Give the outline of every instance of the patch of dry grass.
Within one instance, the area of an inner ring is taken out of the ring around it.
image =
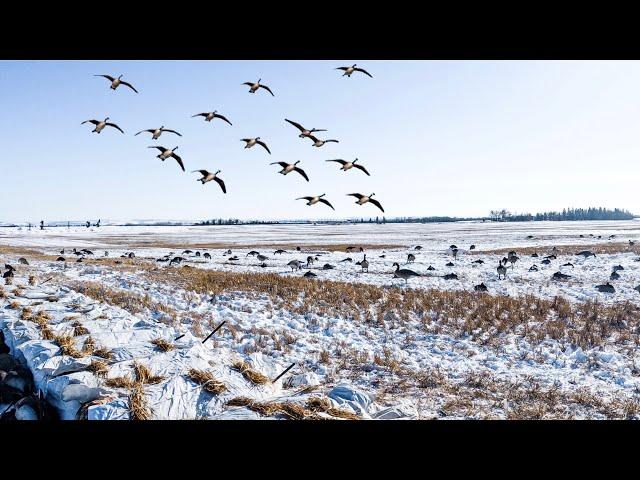
[[[110,350],[105,347],[102,347],[94,349],[93,354],[95,356],[105,359],[109,360],[113,358],[113,354]]]
[[[574,255],[579,252],[585,250],[589,250],[596,254],[611,254],[631,252],[635,254],[640,254],[640,244],[631,245],[627,242],[611,242],[609,243],[579,244],[557,245],[554,253],[558,255]],[[494,254],[506,256],[509,251],[516,251],[518,255],[530,255],[534,253],[543,254],[550,254],[554,246],[551,245],[547,246],[519,247],[493,249],[481,251],[477,250],[473,250],[468,253],[473,255]]]
[[[310,411],[315,412],[320,412],[325,413],[333,417],[352,420],[357,420],[359,419],[358,415],[348,411],[333,407],[333,406],[329,399],[317,397],[312,397],[307,400],[307,407]]]
[[[293,402],[264,402],[254,401],[247,397],[235,397],[227,402],[227,406],[234,406],[245,407],[265,417],[273,417],[280,416],[292,420],[318,419],[318,416],[313,412]]]
[[[155,338],[150,342],[154,345],[160,350],[164,352],[167,352],[172,350],[175,348],[173,344],[169,342],[162,338]]]
[[[227,391],[227,387],[221,382],[216,379],[211,372],[209,372],[192,368],[189,371],[187,377],[199,385],[201,385],[204,390],[215,395],[217,395],[226,391]]]
[[[73,335],[76,336],[80,336],[87,335],[89,334],[89,330],[85,327],[78,321],[76,321],[72,324],[73,330]]]
[[[80,358],[86,356],[87,354],[85,351],[78,350],[75,344],[74,337],[70,335],[56,335],[53,339],[58,345],[60,347],[62,355],[67,355],[76,358]]]
[[[129,397],[128,399],[129,403],[130,416],[131,420],[148,420],[152,417],[152,412],[148,405],[144,392],[143,385],[138,383],[131,387]]]
[[[257,385],[267,384],[270,380],[270,379],[261,373],[253,369],[245,362],[241,360],[239,360],[233,363],[233,368],[242,374],[245,379]]]
[[[108,372],[109,368],[107,363],[103,361],[99,360],[93,360],[87,369],[87,370],[94,373],[98,376],[105,376]]]

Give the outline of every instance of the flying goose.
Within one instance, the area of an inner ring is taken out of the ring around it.
[[[150,146],[147,148],[154,148],[158,149],[161,153],[157,157],[163,161],[172,156],[178,163],[183,171],[185,170],[181,157],[176,154],[175,151],[179,147],[177,146],[172,149],[167,149],[161,146]]]
[[[335,162],[341,164],[342,166],[339,170],[346,171],[354,167],[363,171],[366,175],[370,176],[369,172],[367,171],[365,167],[361,165],[355,163],[359,160],[357,158],[351,162],[340,159],[325,160],[328,162]]]
[[[327,205],[334,210],[336,209],[331,205],[331,203],[323,198],[326,194],[321,194],[323,195],[315,196],[309,196],[297,198],[295,199],[298,200],[302,199],[307,200],[307,206],[311,206],[319,202],[321,202]]]
[[[117,129],[124,134],[124,132],[119,126],[114,123],[108,122],[109,118],[110,117],[106,117],[103,121],[99,121],[94,119],[86,120],[80,124],[91,123],[96,127],[91,131],[99,134],[105,127],[105,126],[109,126]]]
[[[193,115],[192,118],[199,116],[203,116],[205,121],[210,122],[215,118],[219,118],[224,121],[228,123],[229,125],[233,125],[232,124],[226,117],[222,115],[217,113],[217,109],[212,112],[205,112]]]
[[[290,120],[288,118],[284,120],[299,129],[301,133],[299,135],[300,138],[308,137],[312,134],[316,132],[328,131],[325,129],[320,129],[312,128],[311,130],[307,129],[298,123]]]
[[[183,136],[180,133],[174,130],[170,129],[165,129],[163,125],[161,127],[154,129],[149,129],[143,130],[139,132],[134,135],[135,136],[139,135],[140,133],[147,132],[152,133],[152,140],[156,140],[160,137],[163,132],[168,132],[173,133],[179,136]]]
[[[128,87],[134,91],[135,93],[139,93],[131,84],[127,82],[122,80],[122,75],[118,76],[120,77],[115,78],[109,75],[93,75],[96,76],[107,78],[111,83],[110,89],[115,90],[121,85],[124,85]]]
[[[360,72],[365,74],[372,78],[372,75],[365,70],[361,68],[357,67],[357,64],[353,64],[352,66],[348,66],[338,67],[335,69],[341,70],[345,71],[344,72],[342,76],[346,76],[350,77],[355,71]]]
[[[377,200],[371,198],[376,194],[374,193],[370,194],[372,195],[367,196],[357,193],[353,193],[351,194],[347,194],[347,196],[352,196],[358,198],[358,200],[354,203],[361,205],[365,204],[366,203],[371,203],[377,207],[384,213],[384,210],[382,206]]]
[[[310,139],[314,142],[313,145],[315,147],[321,147],[327,143],[333,142],[335,143],[339,143],[339,141],[334,139],[323,140],[319,140],[319,139],[312,135],[308,135],[307,139],[308,138]]]
[[[405,283],[408,283],[408,279],[412,277],[418,277],[422,276],[420,274],[408,269],[400,269],[400,267],[398,263],[397,262],[392,265],[397,268],[394,272],[394,278],[401,278],[405,280]]]
[[[274,96],[273,92],[271,90],[268,86],[265,85],[260,83],[261,79],[260,79],[256,82],[244,82],[243,85],[247,85],[251,87],[250,88],[249,93],[254,93],[260,88],[262,88],[266,90],[273,96]]]
[[[293,171],[299,173],[308,183],[309,179],[306,173],[300,168],[295,166],[301,161],[296,161],[295,163],[291,164],[284,162],[273,162],[269,165],[279,164],[283,169],[278,173],[285,175]]]
[[[226,194],[226,187],[224,181],[216,175],[221,172],[219,170],[214,173],[209,172],[206,170],[195,170],[190,173],[199,172],[203,177],[196,180],[202,182],[203,185],[208,182],[214,180],[218,183],[224,193]]]
[[[270,151],[266,144],[262,141],[260,141],[260,137],[255,137],[257,138],[244,138],[240,140],[246,142],[246,144],[244,148],[250,148],[256,145],[257,144],[261,146],[270,154],[272,153]]]

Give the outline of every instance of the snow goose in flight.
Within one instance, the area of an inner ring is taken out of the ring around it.
[[[354,72],[360,72],[365,74],[372,78],[372,75],[364,69],[357,67],[357,64],[353,64],[352,66],[348,66],[338,67],[335,69],[341,70],[345,71],[344,72],[342,76],[346,76],[350,77]]]
[[[217,113],[217,110],[216,110],[212,112],[205,112],[197,114],[192,116],[192,118],[199,116],[205,117],[204,118],[204,120],[208,122],[212,121],[214,118],[218,118],[224,121],[230,125],[232,125],[232,124],[226,117],[222,115]]]
[[[160,146],[150,146],[147,148],[154,148],[158,149],[161,153],[157,157],[163,161],[170,157],[172,157],[176,160],[183,171],[185,171],[184,165],[180,156],[178,156],[174,151],[178,149],[178,145],[172,149],[168,149],[164,147]]]
[[[246,144],[244,148],[251,148],[257,144],[261,146],[270,154],[271,154],[270,150],[264,142],[260,140],[260,136],[255,138],[245,138],[241,139],[242,142],[243,140]]]
[[[333,162],[341,164],[342,166],[339,170],[347,171],[354,167],[364,172],[368,176],[370,176],[369,172],[367,171],[365,167],[361,165],[355,163],[359,160],[357,158],[352,161],[346,161],[342,159],[337,159],[325,160],[328,162]]]
[[[256,82],[244,82],[243,85],[247,85],[251,87],[250,88],[249,93],[256,93],[256,91],[260,88],[262,88],[266,90],[273,96],[274,96],[273,92],[271,90],[268,86],[265,85],[260,83],[261,79],[260,79]]]
[[[285,175],[293,171],[299,173],[308,183],[309,179],[306,173],[300,168],[296,166],[300,161],[296,161],[295,163],[291,164],[284,162],[273,162],[269,164],[271,165],[276,164],[280,165],[283,169],[278,173]]]
[[[124,134],[124,131],[116,124],[107,121],[111,118],[107,117],[103,121],[99,121],[94,119],[86,120],[80,124],[90,123],[95,125],[95,129],[91,131],[99,134],[106,126],[109,126],[115,128],[120,131]]]
[[[289,119],[285,119],[285,121],[296,127],[301,132],[299,135],[300,138],[308,137],[314,133],[317,132],[321,132],[328,131],[325,129],[319,129],[313,128],[309,130],[298,123],[290,120]]]
[[[384,210],[380,202],[372,198],[375,194],[376,193],[373,193],[368,196],[363,195],[358,193],[353,193],[351,194],[347,194],[347,196],[352,196],[357,198],[358,200],[354,203],[361,205],[365,204],[366,203],[370,203],[374,205],[378,208],[384,213]]]
[[[111,83],[110,89],[115,90],[121,85],[124,85],[128,87],[134,91],[135,93],[139,93],[131,84],[123,80],[122,79],[123,74],[116,78],[109,75],[103,75],[93,75],[96,76],[107,78]]]
[[[204,184],[208,182],[215,180],[219,185],[224,193],[226,194],[226,187],[224,181],[216,175],[221,172],[219,170],[214,173],[209,172],[206,170],[196,170],[191,173],[198,172],[202,175],[202,178],[196,179]]]
[[[164,128],[164,126],[154,129],[149,129],[143,130],[135,134],[135,136],[139,135],[140,133],[147,132],[152,133],[152,140],[156,140],[160,137],[163,132],[166,132],[173,133],[179,136],[183,136],[180,133],[174,130]]]
[[[336,209],[331,205],[331,203],[330,202],[323,198],[326,194],[321,194],[323,195],[315,196],[308,196],[302,197],[295,199],[298,200],[303,199],[307,201],[307,206],[311,206],[319,202],[323,203],[327,205],[334,210]]]

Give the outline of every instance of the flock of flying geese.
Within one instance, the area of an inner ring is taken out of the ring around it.
[[[313,134],[327,130],[315,128],[309,129],[294,121],[286,119],[284,120],[300,131],[299,137],[311,139],[313,147],[319,148],[328,143],[340,143],[335,139],[320,139]],[[156,149],[160,152],[156,157],[163,161],[169,158],[174,158],[184,173],[185,169],[183,159],[175,152],[179,147],[168,148],[158,145],[154,145],[147,148]],[[200,173],[201,177],[197,180],[203,184],[213,181],[217,182],[223,192],[227,193],[225,182],[217,175],[222,171],[211,172],[204,169],[191,171]],[[301,162],[290,163],[282,162],[273,162],[269,165],[277,165],[281,167],[280,174],[285,175],[295,171],[308,182],[309,178],[305,171],[297,165]],[[114,128],[124,134],[123,130],[116,123],[110,122],[107,116],[104,120],[89,119],[81,123],[90,123],[94,125],[92,132],[100,134],[106,127]],[[357,169],[369,176],[371,175],[364,166],[360,164],[357,158],[352,161],[337,159],[325,160],[340,164],[340,170],[345,172],[353,168]],[[123,85],[134,92],[139,93],[132,84],[122,79],[122,75],[115,77],[103,74],[94,76],[106,78],[110,83],[110,89],[115,90]],[[378,200],[372,197],[376,194],[365,195],[358,193],[346,194],[356,198],[356,204],[363,205],[370,202],[384,213],[384,209]],[[134,135],[150,132],[152,140],[158,140],[163,133],[171,133],[181,137],[182,133],[163,127],[141,130]],[[211,112],[201,112],[191,117],[202,117],[205,121],[210,122],[217,118],[232,126],[234,124],[226,117],[215,110]],[[335,210],[332,204],[325,198],[325,194],[300,197],[295,200],[305,200],[308,207],[321,202]],[[257,82],[245,82],[241,84],[250,87],[248,92],[254,94],[262,89],[275,97],[270,87],[262,83],[261,77]],[[259,136],[254,138],[242,138],[246,149],[259,145],[269,154],[271,154],[269,147]],[[350,66],[336,67],[344,72],[342,76],[351,77],[356,71],[372,78],[370,73],[354,64]]]

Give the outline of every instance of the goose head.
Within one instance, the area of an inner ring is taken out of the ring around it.
[[[172,151],[174,151],[178,149],[180,147],[177,146],[173,148]]]
[[[260,77],[256,83],[259,85],[260,83],[261,79]]]
[[[396,268],[396,272],[400,267],[399,264],[396,262],[394,262],[392,266]]]
[[[356,64],[354,64],[353,63],[352,68],[354,68],[358,65]]]
[[[297,161],[293,164],[294,166],[298,164],[299,163],[301,162],[299,160]]]
[[[259,141],[261,137],[255,137],[256,142],[258,139]]]
[[[358,158],[357,158],[351,162],[353,163],[351,164],[355,164],[358,160]]]
[[[120,80],[122,78],[123,74],[121,74],[120,76],[119,74],[118,80]]]
[[[211,113],[216,114],[217,112],[217,110],[215,110]]]
[[[369,198],[373,197],[375,194],[376,193],[373,193],[369,195]]]
[[[159,130],[163,130],[165,126],[164,125],[160,127]]]
[[[214,175],[216,175],[222,171],[220,170],[219,170],[215,172]]]
[[[327,194],[323,193],[321,196],[320,194],[318,198],[321,198],[325,196]]]
[[[104,122],[107,122],[110,118],[111,117],[106,117],[104,120]]]

